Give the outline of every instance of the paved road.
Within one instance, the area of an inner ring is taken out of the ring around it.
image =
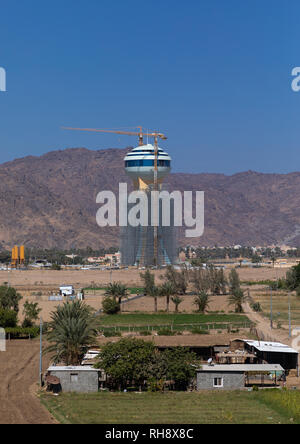
[[[40,403],[34,392],[38,377],[39,367],[39,341],[12,341],[7,343],[7,352],[0,352],[0,424],[55,424],[54,420],[46,409]]]

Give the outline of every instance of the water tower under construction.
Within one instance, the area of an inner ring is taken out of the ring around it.
[[[126,266],[134,265],[145,266],[160,266],[173,264],[176,259],[176,248],[174,228],[174,208],[171,200],[170,205],[170,226],[163,226],[162,219],[162,204],[159,200],[155,203],[151,197],[151,191],[162,191],[164,180],[171,171],[171,158],[165,151],[157,146],[149,144],[142,144],[128,153],[124,160],[126,173],[132,179],[135,190],[144,191],[147,197],[146,202],[148,207],[146,211],[148,222],[145,226],[140,225],[135,227],[129,225],[121,229],[121,246],[122,264]],[[157,221],[156,226],[153,226],[153,212],[157,210]],[[128,205],[128,213],[132,206]]]
[[[138,136],[139,146],[128,153],[125,159],[125,168],[126,172],[132,180],[135,190],[144,192],[143,196],[147,197],[144,210],[148,220],[136,226],[130,225],[121,228],[121,257],[122,265],[129,266],[138,265],[142,267],[169,265],[175,263],[177,254],[176,247],[174,225],[174,201],[170,200],[168,223],[163,223],[162,201],[157,197],[159,192],[163,190],[163,184],[164,180],[171,170],[171,157],[158,146],[158,140],[167,140],[167,138],[163,133],[157,132],[144,132],[142,127],[136,127],[137,131],[128,131],[112,129],[72,128],[64,128],[70,130]],[[154,145],[148,144],[144,145],[144,137],[154,139]],[[129,216],[134,204],[129,204],[127,211]],[[153,194],[156,196],[153,202],[152,198]]]

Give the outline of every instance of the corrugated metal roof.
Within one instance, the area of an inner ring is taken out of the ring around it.
[[[242,364],[235,364],[229,365],[214,365],[213,366],[207,365],[203,365],[201,369],[197,370],[199,372],[203,371],[216,372],[238,372],[236,371],[243,372],[267,372],[284,371],[280,364],[250,364],[246,365]]]
[[[248,340],[244,340],[244,342],[251,346],[255,347],[257,350],[262,351],[269,352],[286,353],[299,354],[297,353],[299,352],[292,348],[287,345],[281,343],[273,342],[256,341]]]

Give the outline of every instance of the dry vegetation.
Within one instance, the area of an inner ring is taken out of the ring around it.
[[[22,271],[14,270],[9,272],[5,271],[0,271],[0,283],[8,282],[18,290],[23,295],[23,300],[20,305],[20,319],[22,320],[23,305],[26,299],[32,302],[38,302],[42,310],[41,315],[46,322],[50,319],[50,314],[61,302],[49,302],[48,298],[50,294],[57,293],[60,285],[65,284],[72,284],[77,291],[84,287],[103,287],[111,281],[120,281],[129,287],[138,287],[142,286],[142,282],[140,278],[140,270],[132,269],[128,270],[101,271],[91,270],[64,270],[60,271],[44,270],[38,270]],[[285,276],[286,269],[270,268],[259,268],[255,269],[246,267],[238,270],[241,281],[255,281],[270,280]],[[129,302],[122,308],[127,312],[133,312],[137,311],[152,312],[154,308],[153,298],[149,297]],[[229,313],[233,308],[228,306],[228,301],[226,296],[212,296],[208,311]],[[104,291],[91,291],[87,293],[87,303],[97,310],[101,309]],[[185,296],[183,302],[180,306],[180,312],[192,312],[196,309],[193,303],[193,297],[189,296]],[[165,300],[162,298],[158,300],[158,310],[165,310]],[[163,271],[155,271],[157,282],[160,282],[160,277]],[[175,311],[172,302],[170,306],[171,311]],[[251,287],[251,292],[257,288]],[[227,275],[230,270],[226,270]]]

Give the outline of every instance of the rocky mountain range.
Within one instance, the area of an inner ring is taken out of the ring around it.
[[[99,207],[96,203],[96,195],[103,190],[111,190],[117,193],[119,182],[130,182],[125,174],[123,160],[129,149],[112,149],[93,151],[82,148],[51,152],[40,157],[30,156],[0,165],[0,248],[9,248],[15,244],[45,248],[84,248],[88,246],[95,248],[114,246],[118,245],[119,228],[99,228],[96,222],[96,213]],[[205,232],[201,238],[185,239],[183,229],[179,234],[181,244],[220,246],[239,244],[244,245],[278,245],[287,244],[300,247],[300,172],[288,174],[266,174],[249,171],[229,176],[218,174],[171,174],[168,179],[168,189],[184,191],[205,191]]]

